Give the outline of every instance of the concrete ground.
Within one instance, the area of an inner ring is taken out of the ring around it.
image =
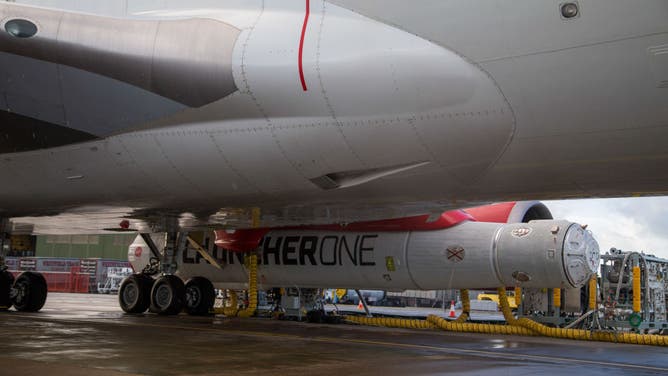
[[[51,293],[43,311],[35,314],[24,314],[12,311],[0,313],[0,375],[218,375],[222,374],[245,375],[253,374],[292,375],[425,375],[448,374],[477,375],[555,375],[580,374],[594,375],[643,374],[668,374],[668,348],[491,335],[458,334],[438,331],[403,330],[343,325],[321,325],[258,319],[232,319],[219,316],[205,318],[182,315],[174,317],[160,317],[150,314],[134,316],[123,314],[117,306],[116,296],[60,294]]]

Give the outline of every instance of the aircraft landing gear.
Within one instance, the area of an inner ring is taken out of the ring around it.
[[[47,296],[47,284],[45,279],[40,273],[30,272],[24,272],[16,278],[10,294],[13,305],[18,311],[31,312],[37,312],[44,306]]]
[[[14,280],[13,274],[8,271],[5,262],[5,255],[4,244],[5,234],[3,230],[5,223],[0,217],[0,311],[6,311],[12,306],[11,293]]]
[[[14,282],[13,274],[6,270],[2,270],[4,271],[0,271],[0,311],[5,311],[9,309],[12,305],[11,294],[12,287]]]
[[[140,273],[135,274],[125,279],[119,288],[119,304],[126,313],[144,313],[147,309],[151,312],[163,315],[176,315],[185,309],[190,315],[207,315],[212,310],[215,299],[214,288],[210,281],[201,277],[195,277],[190,279],[187,284],[174,274],[177,268],[176,256],[187,250],[188,242],[188,233],[179,233],[173,232],[167,234],[166,244],[161,254],[148,234],[141,234],[154,256],[149,265]]]
[[[17,311],[32,312],[37,312],[44,306],[47,296],[47,284],[45,278],[39,273],[26,271],[21,273],[15,280],[12,273],[7,270],[7,266],[5,262],[5,247],[4,243],[6,236],[4,229],[6,223],[0,218],[0,311],[6,311],[13,305]]]
[[[215,291],[212,283],[208,279],[201,277],[193,277],[185,284],[185,307],[187,312],[191,315],[196,315],[201,316],[210,314],[211,311],[215,302]]]
[[[0,311],[6,311],[13,305],[16,310],[26,312],[37,312],[44,306],[47,296],[47,284],[45,279],[40,273],[30,272],[24,272],[14,280],[13,274],[6,270],[0,272]]]
[[[180,313],[184,306],[185,296],[186,295],[183,281],[178,277],[173,275],[163,275],[154,282],[151,292],[151,311],[163,315],[174,315]]]
[[[148,274],[138,273],[127,277],[122,283],[119,290],[119,303],[124,312],[131,313],[143,313],[148,309],[150,304],[151,290],[154,280]]]

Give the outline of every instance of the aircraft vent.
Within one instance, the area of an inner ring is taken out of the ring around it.
[[[314,184],[324,190],[328,190],[342,188],[346,188],[366,183],[380,178],[409,170],[423,166],[430,162],[425,161],[421,161],[412,163],[385,167],[360,170],[347,171],[332,173],[317,177],[309,180]]]

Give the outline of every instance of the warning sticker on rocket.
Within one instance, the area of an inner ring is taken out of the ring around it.
[[[393,272],[396,271],[396,267],[395,265],[394,258],[391,256],[389,256],[385,258],[386,262],[386,267],[387,271]]]
[[[465,249],[460,246],[454,246],[446,248],[447,254],[447,259],[450,261],[455,263],[463,261],[463,260],[465,256]]]

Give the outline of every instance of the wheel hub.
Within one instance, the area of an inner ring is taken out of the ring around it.
[[[137,301],[139,294],[138,288],[135,284],[131,283],[126,286],[123,292],[122,296],[127,305],[134,305]]]
[[[23,304],[24,300],[26,297],[28,288],[27,283],[20,281],[22,282],[15,283],[14,287],[12,290],[11,295],[15,303],[15,304],[19,305]]]
[[[157,287],[155,294],[155,305],[162,309],[168,308],[172,300],[172,290],[169,286],[165,284],[161,284],[161,285]]]
[[[186,302],[188,307],[194,307],[198,305],[201,299],[201,292],[198,287],[192,286],[186,290]]]

